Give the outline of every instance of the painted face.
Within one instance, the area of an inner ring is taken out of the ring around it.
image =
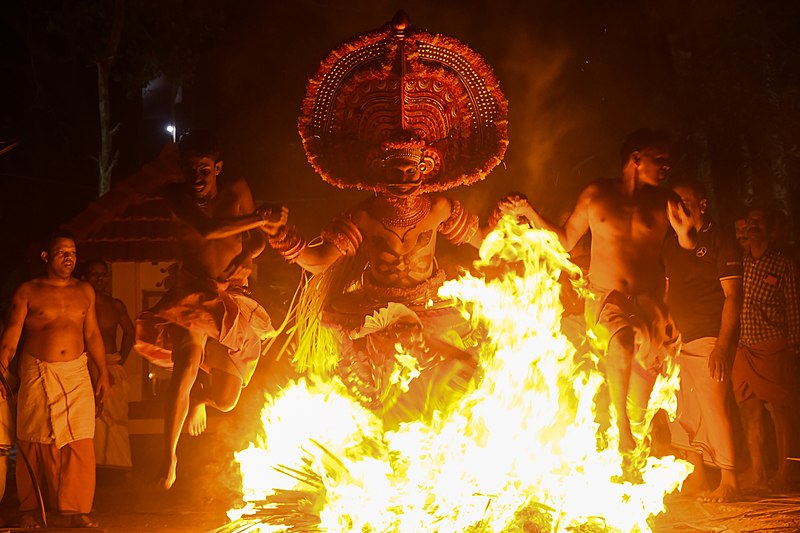
[[[703,213],[705,209],[705,201],[698,199],[697,195],[692,188],[683,186],[677,186],[673,190],[678,195],[689,212],[689,214],[694,226],[697,228],[701,226],[703,221]]]
[[[59,238],[54,241],[51,246],[49,251],[43,254],[43,258],[47,264],[48,272],[60,278],[69,278],[74,270],[76,262],[76,247],[74,241],[68,238]]]
[[[90,265],[85,275],[86,281],[94,288],[96,293],[100,294],[104,293],[108,283],[108,269],[102,264],[95,262]]]
[[[668,145],[659,145],[646,148],[639,152],[637,167],[639,180],[644,183],[651,185],[658,186],[666,177],[671,167],[669,149]]]
[[[422,179],[423,175],[420,163],[417,159],[410,157],[392,157],[385,161],[385,186],[390,194],[398,196],[410,196],[418,192],[422,184]]]
[[[197,198],[207,198],[214,195],[216,191],[216,179],[222,168],[222,161],[216,161],[212,158],[207,156],[201,157],[190,157],[186,158],[181,161],[181,169],[185,181],[193,193]]]

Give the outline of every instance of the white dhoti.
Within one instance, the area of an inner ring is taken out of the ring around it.
[[[107,369],[113,384],[104,402],[102,411],[96,422],[94,445],[97,466],[127,469],[132,468],[131,453],[128,424],[128,399],[130,388],[125,370],[119,353],[107,354]]]
[[[71,361],[55,362],[45,362],[27,354],[23,354],[19,366],[20,387],[17,403],[17,436],[19,440],[43,444],[54,444],[58,449],[73,441],[93,438],[95,426],[95,404],[94,393],[87,365],[87,358],[85,354]]]

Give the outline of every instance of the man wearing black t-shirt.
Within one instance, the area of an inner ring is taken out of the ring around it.
[[[678,194],[689,211],[697,232],[697,245],[692,251],[681,248],[676,236],[666,239],[663,255],[668,283],[668,306],[682,336],[683,344],[678,360],[681,368],[681,387],[678,393],[678,420],[671,424],[673,446],[685,450],[695,470],[684,484],[683,493],[698,493],[703,501],[721,502],[735,500],[739,493],[736,479],[732,428],[726,406],[726,396],[729,389],[729,370],[735,354],[738,340],[739,316],[742,300],[742,265],[741,252],[734,241],[717,228],[706,214],[708,201],[703,185],[694,181],[684,181],[673,185],[673,190]],[[704,459],[721,470],[720,485],[711,492],[704,468]]]

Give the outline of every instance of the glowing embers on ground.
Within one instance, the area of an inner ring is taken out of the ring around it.
[[[480,348],[481,381],[451,411],[431,421],[404,424],[396,431],[383,431],[380,420],[349,397],[344,387],[336,381],[314,385],[301,380],[267,403],[262,412],[265,439],[235,455],[241,466],[246,507],[229,513],[242,527],[236,531],[486,532],[547,531],[649,531],[648,518],[664,511],[663,496],[679,487],[692,467],[673,458],[646,457],[646,447],[640,448],[643,483],[623,482],[614,428],[598,438],[594,396],[604,380],[591,356],[580,355],[560,331],[559,275],[565,270],[573,277],[580,276],[553,234],[522,227],[504,219],[482,246],[476,269],[486,274],[479,278],[468,274],[443,286],[440,294],[452,298],[486,336]],[[675,371],[669,380],[659,380],[650,409],[672,404],[671,386],[677,381]],[[608,443],[598,451],[598,442]]]

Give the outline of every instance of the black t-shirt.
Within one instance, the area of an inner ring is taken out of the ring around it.
[[[740,249],[732,236],[724,235],[714,224],[708,224],[697,235],[698,241],[694,251],[681,248],[675,235],[668,237],[664,244],[663,253],[666,275],[669,280],[668,299],[668,307],[682,335],[683,341],[687,342],[704,337],[718,337],[722,311],[725,297],[720,280],[742,277],[742,257]]]

